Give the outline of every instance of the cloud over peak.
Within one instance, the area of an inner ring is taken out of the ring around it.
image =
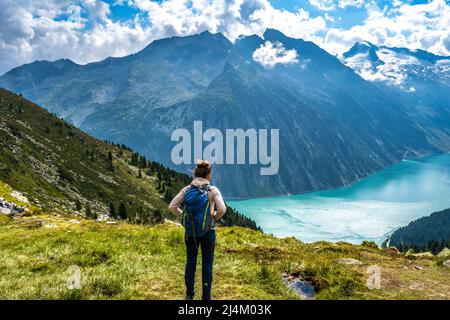
[[[80,64],[101,60],[110,56],[122,56],[137,52],[154,40],[174,36],[185,36],[209,30],[214,33],[221,32],[233,42],[240,35],[262,34],[266,28],[276,29],[291,37],[313,41],[331,53],[340,54],[350,48],[356,41],[367,40],[378,45],[418,48],[442,55],[450,55],[450,5],[444,0],[433,0],[423,5],[397,0],[389,4],[381,0],[300,0],[297,5],[286,9],[274,5],[276,0],[112,0],[105,1],[97,0],[0,0],[0,75],[16,66],[36,60],[54,60],[67,57]],[[352,20],[352,12],[357,10],[360,15],[359,20]],[[346,11],[349,16],[340,16]]]
[[[283,44],[279,42],[275,42],[265,41],[266,42],[253,52],[253,60],[259,63],[266,68],[272,68],[278,64],[294,64],[298,63],[298,54],[296,50],[292,49],[288,50],[284,48]]]

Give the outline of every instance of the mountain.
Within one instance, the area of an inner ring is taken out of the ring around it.
[[[402,251],[406,251],[413,248],[415,252],[426,251],[430,251],[435,254],[437,254],[446,247],[450,247],[450,209],[446,209],[441,211],[432,213],[430,216],[420,218],[397,230],[389,237],[389,245],[397,247]]]
[[[448,124],[450,120],[450,57],[436,55],[422,50],[410,50],[406,48],[399,48],[383,46],[377,46],[368,42],[358,42],[349,51],[343,54],[343,63],[352,68],[363,78],[372,82],[389,95],[394,103],[404,106],[405,111],[412,120],[421,128],[427,128],[432,139],[448,145],[450,130]]]
[[[0,85],[34,100],[53,112],[98,138],[128,145],[145,155],[174,169],[185,172],[192,169],[192,165],[174,165],[170,157],[172,148],[171,133],[178,128],[192,129],[194,121],[201,120],[205,129],[216,128],[223,132],[227,129],[280,129],[280,168],[276,176],[261,176],[259,165],[216,165],[214,171],[214,183],[220,186],[226,196],[239,197],[267,196],[331,188],[351,183],[406,157],[450,150],[449,128],[446,124],[450,119],[446,99],[445,85],[439,82],[438,96],[418,90],[414,97],[425,94],[432,105],[411,105],[405,92],[363,79],[356,71],[311,42],[287,37],[276,30],[268,29],[262,37],[253,35],[240,38],[233,44],[220,34],[203,33],[187,37],[176,37],[155,41],[139,53],[121,58],[109,58],[101,62],[80,66],[69,61],[39,62],[17,68],[0,77]],[[292,64],[281,63],[268,67],[255,60],[253,54],[268,42],[288,50],[295,50],[298,58]],[[434,90],[431,84],[427,90]]]
[[[343,61],[349,66],[354,69],[364,78],[368,80],[376,79],[383,82],[387,82],[394,85],[401,86],[405,89],[414,92],[415,87],[411,87],[418,79],[432,81],[446,86],[450,86],[450,57],[435,55],[426,51],[420,50],[411,50],[406,48],[402,48],[382,46],[377,46],[369,42],[357,42],[350,50],[343,54]]]
[[[105,106],[111,110],[126,113],[131,104],[133,114],[152,108],[168,106],[192,97],[206,88],[222,67],[231,43],[221,34],[213,35],[206,32],[196,36],[169,38],[155,41],[141,52],[122,58],[109,58],[103,61],[82,66],[76,64],[69,60],[60,60],[53,62],[39,61],[13,69],[2,77],[0,87],[11,88],[27,96],[30,100],[38,102],[50,111],[58,114],[77,126],[82,126],[83,121],[98,108]]]
[[[182,187],[190,183],[190,177],[167,168],[156,162],[147,159],[123,145],[115,145],[97,140],[20,96],[4,90],[0,89],[0,165],[0,197],[9,202],[14,200],[14,194],[20,194],[21,204],[28,208],[31,213],[41,212],[72,213],[84,216],[105,218],[109,216],[134,222],[151,224],[162,221],[165,217],[174,219],[167,209],[169,201]],[[256,229],[255,223],[229,207],[223,221],[222,225],[239,225]],[[3,208],[3,202],[0,198],[0,208]]]

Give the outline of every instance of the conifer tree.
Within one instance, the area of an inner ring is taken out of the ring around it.
[[[117,213],[115,207],[113,203],[110,203],[109,206],[109,211],[111,218],[117,218]]]
[[[127,217],[127,213],[125,204],[122,202],[121,201],[119,208],[119,215],[120,219],[125,220]]]
[[[111,151],[108,151],[108,170],[113,171],[114,171],[113,161],[113,157]]]
[[[139,156],[137,152],[136,152],[132,154],[131,161],[131,165],[133,166],[137,166],[138,164],[138,160]]]
[[[77,199],[75,203],[76,209],[78,211],[82,210],[82,206],[81,202]]]
[[[85,207],[85,212],[86,218],[91,219],[92,219],[94,218],[94,214],[89,203],[87,203]]]

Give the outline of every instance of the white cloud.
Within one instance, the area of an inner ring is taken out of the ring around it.
[[[324,17],[311,17],[303,8],[293,12],[272,7],[268,0],[193,0],[189,1],[177,0],[168,0],[160,3],[146,0],[134,0],[134,4],[147,13],[153,26],[153,33],[161,37],[169,35],[185,35],[207,30],[214,32],[221,32],[232,41],[241,35],[262,34],[266,28],[276,28],[287,35],[305,38],[313,40],[317,32],[325,30],[326,24]]]
[[[450,55],[450,7],[445,0],[434,0],[427,4],[415,5],[396,2],[390,9],[380,8],[372,1],[354,0],[311,0],[310,3],[325,10],[323,16],[312,16],[303,8],[293,11],[274,8],[268,0],[167,0],[160,2],[149,0],[116,0],[110,4],[105,1],[95,0],[0,0],[0,74],[16,66],[36,60],[53,60],[61,58],[69,58],[80,64],[101,60],[109,56],[122,56],[137,52],[156,39],[177,35],[182,36],[198,33],[207,30],[214,32],[221,32],[233,41],[240,35],[257,34],[261,36],[266,28],[278,29],[288,36],[313,41],[335,54],[344,52],[358,40],[367,40],[377,44],[415,48],[419,48],[443,55]],[[327,28],[327,21],[339,20],[329,8],[359,7],[365,7],[369,16],[364,22],[347,29]],[[111,19],[111,6],[126,4],[138,9],[138,13],[127,21],[119,22]],[[79,18],[79,13],[84,14]]]
[[[111,13],[110,8],[108,4],[102,1],[92,0],[85,0],[85,6],[89,14],[89,16],[90,20],[95,22],[96,21],[108,22],[109,20],[108,15]]]
[[[84,0],[79,1],[51,0],[36,1],[28,0],[19,2],[8,0],[0,0],[2,9],[0,13],[0,58],[0,74],[18,65],[38,60],[54,60],[62,58],[69,58],[79,63],[84,63],[101,60],[109,56],[120,56],[132,53],[142,48],[151,41],[151,34],[149,29],[145,29],[131,21],[124,23],[114,22],[109,18],[110,8],[108,4],[102,1]],[[88,19],[78,17],[81,11],[88,15]],[[60,19],[61,15],[65,15],[68,19]],[[88,23],[92,25],[89,29],[85,29]]]
[[[283,47],[282,43],[278,42],[273,43],[269,41],[267,41],[252,53],[253,59],[260,64],[266,68],[272,68],[278,64],[293,64],[298,63],[298,52],[294,49],[287,50]]]
[[[366,5],[368,16],[362,25],[356,25],[347,30],[332,28],[328,30],[322,44],[327,50],[335,54],[343,53],[357,41],[366,40],[378,45],[383,45],[395,47],[406,47],[412,49],[422,49],[436,54],[445,55],[450,55],[450,5],[444,0],[433,0],[426,4],[415,5],[411,4],[398,4],[390,9],[385,8],[381,9],[373,3]]]
[[[335,9],[336,8],[335,5],[334,0],[309,0],[309,3],[314,7],[320,10],[325,11],[331,11]]]
[[[343,8],[354,7],[358,8],[362,7],[365,2],[365,0],[339,0],[338,3],[339,8]]]
[[[321,16],[312,18],[307,11],[300,9],[295,12],[291,12],[284,10],[278,10],[271,7],[264,10],[256,10],[250,17],[252,23],[255,27],[253,29],[253,33],[260,34],[267,28],[271,28],[279,30],[289,37],[300,38],[312,41],[319,41],[318,33],[326,30],[326,20]]]
[[[266,28],[275,28],[289,36],[318,41],[316,34],[326,29],[326,20],[321,17],[310,17],[309,13],[302,9],[293,12],[273,8],[268,0],[168,0],[160,2],[148,0],[117,0],[114,4],[128,4],[138,9],[139,13],[126,22],[112,21],[110,5],[104,1],[84,0],[44,0],[40,1],[26,0],[20,2],[9,0],[0,0],[2,11],[0,11],[0,74],[15,66],[38,60],[53,60],[61,58],[69,58],[80,64],[101,60],[109,56],[123,56],[139,51],[153,40],[177,35],[182,36],[198,33],[207,30],[214,32],[221,32],[233,41],[240,35],[263,34]],[[63,14],[70,18],[63,20],[56,18]],[[78,13],[83,13],[83,18],[78,18]]]
[[[366,0],[309,0],[310,5],[321,11],[332,11],[336,9],[337,9],[337,7],[344,9],[342,8],[348,8],[353,7],[358,8],[362,7]]]

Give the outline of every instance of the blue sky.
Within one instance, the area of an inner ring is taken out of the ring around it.
[[[270,4],[275,8],[291,11],[296,11],[301,8],[307,10],[311,13],[312,16],[323,16],[325,12],[335,19],[331,24],[336,27],[348,28],[354,25],[362,23],[367,16],[367,12],[363,6],[359,7],[351,6],[344,8],[336,6],[334,10],[327,11],[321,10],[312,4],[307,0],[269,0]],[[121,21],[125,21],[132,18],[141,11],[135,7],[124,2],[123,4],[118,5],[115,0],[105,0],[105,2],[109,4],[111,9],[111,16],[114,20]],[[392,7],[392,1],[381,0],[375,1],[379,7],[385,7],[383,6]],[[412,1],[401,1],[405,3],[416,4],[427,3],[429,0],[416,0]],[[158,3],[163,1],[154,1]]]
[[[296,11],[301,8],[307,10],[313,16],[323,16],[326,12],[335,19],[329,24],[338,28],[349,28],[355,25],[363,23],[364,19],[366,19],[368,15],[364,6],[357,7],[355,6],[350,6],[342,8],[335,4],[335,9],[327,11],[322,10],[311,4],[309,0],[269,0],[270,4],[275,8],[291,11]],[[111,12],[113,18],[120,21],[124,21],[131,18],[135,15],[139,13],[138,9],[125,3],[122,5],[113,5],[117,2],[114,0],[106,0],[105,2],[111,4]],[[386,7],[392,8],[393,1],[382,0],[374,1],[380,8]],[[429,2],[429,0],[413,0],[409,1],[400,1],[400,2],[413,5],[420,4],[425,4]],[[158,3],[163,1],[154,1]]]
[[[101,60],[109,56],[122,56],[137,52],[156,39],[177,35],[182,36],[204,31],[221,32],[232,41],[240,35],[256,34],[261,35],[266,28],[275,28],[289,36],[312,41],[333,54],[340,55],[357,41],[367,40],[379,45],[418,48],[442,55],[450,55],[450,0],[414,0],[410,1],[358,0],[145,0],[0,0],[0,25],[0,74],[16,66],[36,60],[54,60],[67,57],[78,63],[86,63]]]

